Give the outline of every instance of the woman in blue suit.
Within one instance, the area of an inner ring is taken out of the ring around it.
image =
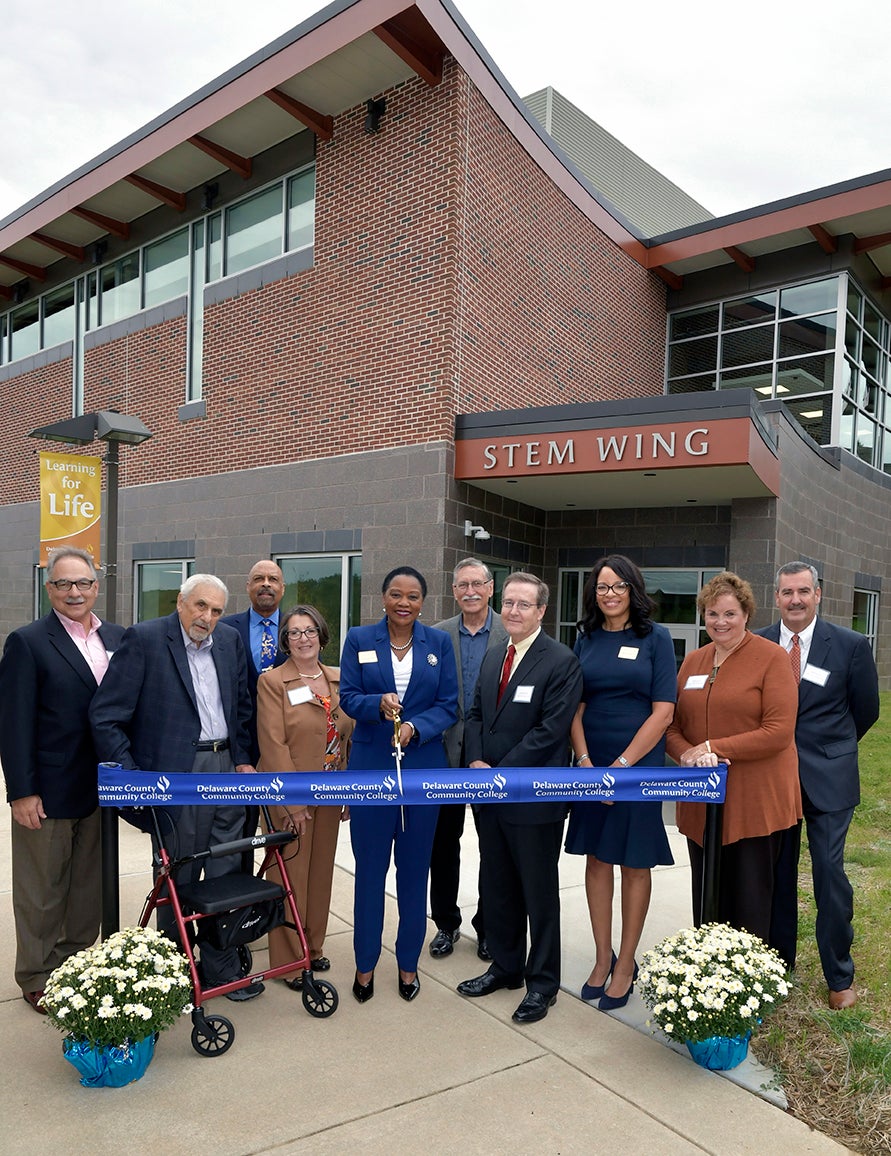
[[[382,584],[384,618],[376,625],[351,628],[346,636],[341,662],[340,700],[343,711],[356,721],[348,768],[361,770],[394,768],[395,716],[401,717],[398,736],[405,768],[440,768],[448,766],[441,735],[457,718],[457,674],[452,643],[447,633],[418,623],[427,589],[425,578],[411,566],[392,569]],[[395,860],[399,920],[396,944],[400,996],[410,1002],[419,992],[417,965],[426,932],[427,878],[439,807],[427,805],[404,806],[371,805],[351,807],[351,839],[356,866],[354,908],[354,946],[357,970],[352,992],[359,1002],[366,1002],[374,995],[374,970],[381,952],[386,877],[392,853]]]

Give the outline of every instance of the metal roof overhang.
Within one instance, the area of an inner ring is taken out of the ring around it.
[[[745,389],[691,397],[673,396],[463,415],[456,417],[455,479],[540,509],[625,509],[701,505],[727,505],[736,497],[772,497],[779,494],[780,475],[775,436],[763,419],[756,396]]]

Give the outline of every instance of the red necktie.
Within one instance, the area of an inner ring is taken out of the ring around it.
[[[496,705],[500,705],[500,703],[510,678],[516,649],[512,643],[508,646],[500,680]]]
[[[799,634],[793,634],[791,640],[791,648],[789,652],[791,665],[796,684],[800,684],[801,672],[801,655],[799,638]]]

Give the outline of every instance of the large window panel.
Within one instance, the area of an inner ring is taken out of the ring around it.
[[[139,622],[171,614],[176,607],[177,598],[181,585],[194,569],[194,562],[190,560],[167,560],[163,561],[135,562],[134,589],[134,622]]]
[[[722,339],[722,368],[730,368],[748,364],[754,364],[772,361],[774,354],[774,325],[766,325],[725,333]]]
[[[834,357],[831,353],[809,357],[791,359],[777,363],[777,397],[784,398],[790,394],[794,395],[831,390],[833,386]]]
[[[773,392],[773,365],[769,364],[762,367],[754,366],[730,370],[722,370],[720,377],[720,388],[724,389],[741,388],[752,388],[764,399],[772,398]]]
[[[138,250],[104,267],[100,272],[100,324],[104,326],[137,313],[140,308],[139,256]]]
[[[12,312],[10,316],[11,338],[11,361],[30,356],[36,353],[40,349],[39,316],[39,299],[29,302]]]
[[[230,208],[226,213],[225,262],[225,275],[230,275],[270,260],[281,255],[283,234],[282,219],[282,189],[280,184],[253,196]]]
[[[833,277],[821,281],[785,288],[781,291],[780,304],[780,317],[786,317],[835,310],[838,304],[838,279]]]
[[[755,325],[768,321],[773,322],[775,318],[778,294],[775,290],[724,303],[723,312],[723,325],[726,329]]]
[[[779,327],[778,351],[777,356],[782,358],[821,351],[834,351],[836,342],[836,314],[831,314],[782,322]]]
[[[144,306],[148,308],[186,294],[188,290],[189,268],[189,229],[183,229],[174,234],[146,247],[144,255]]]
[[[717,336],[687,341],[673,345],[670,351],[669,375],[673,378],[704,372],[715,371],[717,363]]]
[[[315,172],[314,168],[297,175],[288,181],[287,250],[295,250],[312,245],[314,241],[315,201]]]
[[[717,332],[719,311],[718,305],[684,311],[671,316],[670,323],[670,340],[676,340],[700,336]]]
[[[75,287],[73,283],[47,293],[44,299],[43,348],[49,348],[74,339],[75,331]]]
[[[282,570],[285,583],[285,594],[281,605],[283,612],[298,604],[308,604],[320,611],[328,624],[331,639],[321,657],[323,661],[335,665],[339,663],[343,640],[349,626],[358,624],[361,587],[361,556],[357,554],[325,554],[280,557],[275,560]]]
[[[829,443],[831,435],[832,399],[831,395],[827,394],[821,396],[786,402],[786,408],[802,427],[818,444],[825,445]]]

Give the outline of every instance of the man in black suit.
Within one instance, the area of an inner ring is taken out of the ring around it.
[[[479,807],[481,882],[488,944],[493,960],[487,973],[457,985],[459,993],[476,998],[504,988],[526,987],[526,995],[511,1018],[517,1023],[532,1023],[544,1018],[555,1002],[560,980],[560,921],[558,864],[567,806],[563,801],[516,804],[484,804]],[[534,575],[516,571],[506,579],[502,597],[502,619],[511,641],[488,652],[482,663],[473,707],[465,725],[465,751],[470,767],[555,767],[568,765],[568,735],[582,692],[582,672],[576,656],[566,647],[543,633],[540,625],[548,603],[548,586]],[[527,957],[527,919],[530,943]]]
[[[160,773],[219,774],[234,771],[242,774],[252,772],[248,723],[251,712],[245,651],[237,631],[219,623],[229,595],[226,586],[214,575],[196,574],[183,582],[174,614],[129,627],[112,662],[109,675],[91,704],[90,715],[96,747],[101,760],[119,763],[125,768]],[[244,825],[244,806],[195,805],[178,808],[171,842],[174,858],[241,837]],[[201,949],[202,968],[207,985],[220,985],[240,979],[240,966],[236,949],[221,951],[204,942]],[[214,877],[240,870],[238,855],[206,861],[204,875]],[[233,1000],[247,1000],[263,992],[263,985],[258,983],[226,994]],[[172,935],[174,926],[170,907],[158,910],[159,928]],[[200,874],[201,866],[193,863],[190,876],[179,881],[190,882]]]
[[[817,908],[816,937],[823,971],[829,990],[829,1007],[835,1010],[855,1005],[857,999],[850,948],[853,940],[853,891],[844,869],[845,840],[853,812],[860,799],[858,743],[879,717],[878,674],[866,636],[826,622],[816,616],[822,594],[816,568],[797,560],[781,567],[777,573],[775,599],[782,620],[758,632],[787,649],[799,683],[799,703],[796,731],[802,797]],[[792,938],[792,960],[797,923],[797,910],[776,910],[772,913],[775,926],[785,927]],[[798,839],[784,849],[782,869],[798,874]]]
[[[49,554],[46,587],[52,610],[47,616],[8,635],[0,665],[0,753],[12,815],[12,888],[17,947],[15,977],[29,1006],[44,1015],[40,1002],[48,975],[69,956],[95,943],[100,927],[100,877],[97,761],[88,719],[88,706],[124,633],[120,626],[101,622],[92,611],[98,594],[97,574],[90,554],[74,547],[62,547]]]
[[[458,563],[454,571],[452,589],[461,613],[435,625],[450,635],[455,653],[458,678],[458,720],[443,735],[449,767],[465,767],[464,742],[465,720],[471,709],[482,660],[488,651],[507,641],[507,634],[499,616],[495,616],[489,604],[494,586],[492,573],[484,563],[474,558],[467,558]],[[460,843],[466,816],[466,806],[462,804],[445,804],[440,806],[430,865],[430,909],[437,931],[428,948],[432,958],[442,958],[452,953],[454,944],[460,937],[461,912],[458,903],[460,875]],[[477,954],[484,961],[492,960],[485,937],[483,902],[479,900],[472,921],[477,937]]]

